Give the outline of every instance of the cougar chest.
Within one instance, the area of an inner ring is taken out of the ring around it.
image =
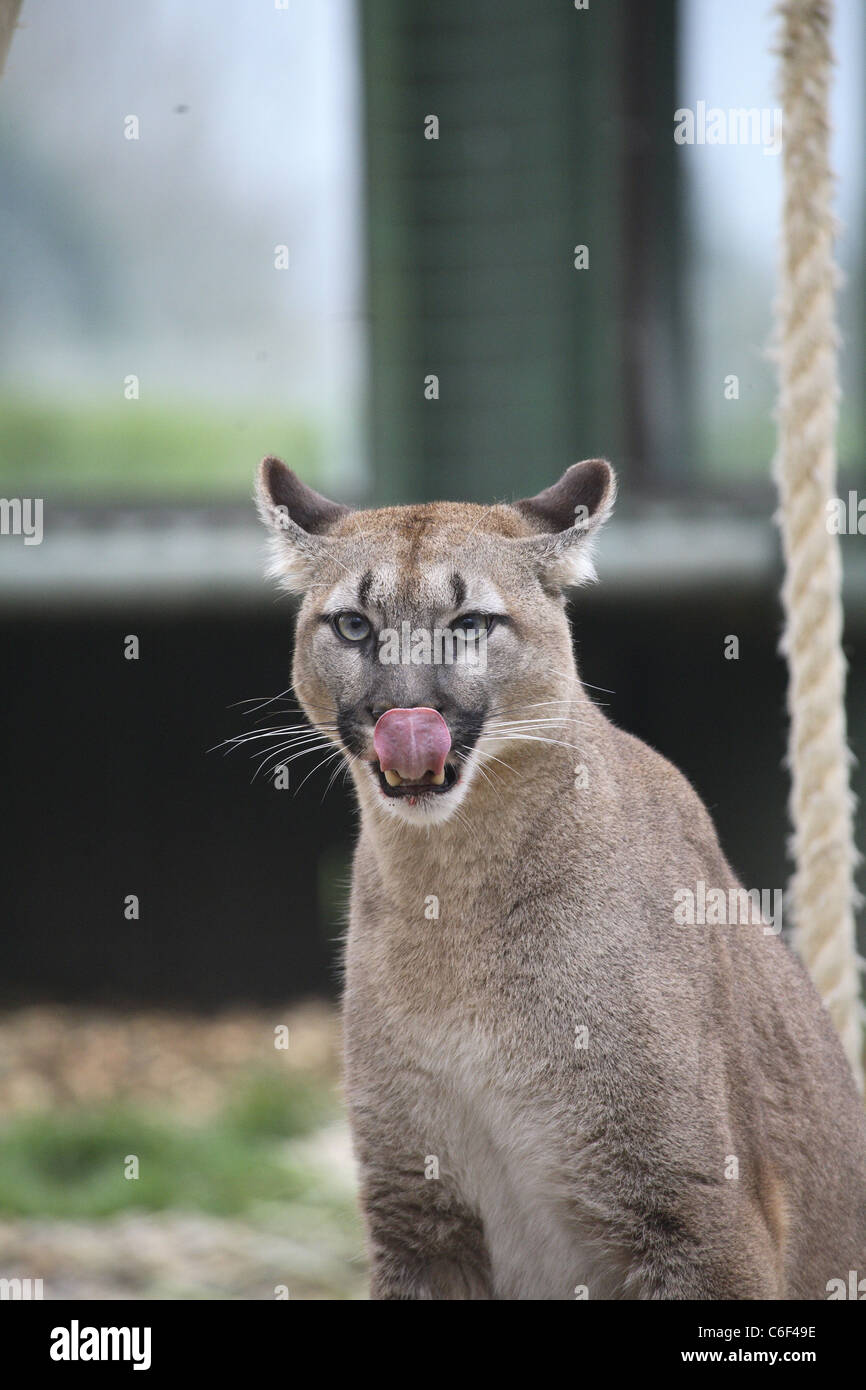
[[[554,1093],[544,1057],[527,1051],[531,1032],[513,1012],[504,993],[497,1010],[482,1002],[479,969],[474,963],[462,972],[445,971],[446,984],[428,974],[421,987],[389,1001],[390,1027],[404,1062],[414,1118],[423,1138],[425,1166],[436,1159],[440,1181],[452,1186],[461,1201],[481,1218],[498,1298],[571,1299],[580,1284],[598,1284],[573,1194],[581,1143],[578,1116],[565,1117]]]

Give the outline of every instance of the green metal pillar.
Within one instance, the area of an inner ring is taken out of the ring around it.
[[[364,0],[361,13],[365,86],[371,371],[370,447],[374,500],[394,502],[442,498],[485,500],[510,498],[547,485],[573,460],[600,452],[616,460],[627,443],[636,469],[652,445],[640,433],[647,411],[626,407],[626,392],[633,393],[634,361],[627,351],[628,313],[625,250],[638,234],[625,188],[630,110],[624,96],[628,67],[626,41],[631,7],[618,0],[595,0],[583,11],[568,0]],[[670,120],[664,135],[673,150],[673,90],[654,95],[653,112],[669,98]],[[659,208],[647,209],[647,238],[657,241]],[[575,247],[586,247],[586,268],[575,268]],[[649,9],[673,13],[674,0]]]

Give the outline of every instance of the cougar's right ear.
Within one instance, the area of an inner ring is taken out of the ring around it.
[[[293,471],[275,457],[265,457],[258,470],[256,497],[259,515],[272,534],[272,562],[268,572],[279,580],[282,586],[294,592],[303,592],[309,585],[317,561],[324,557],[330,546],[327,533],[338,520],[349,512],[350,508],[327,499],[300,480]]]

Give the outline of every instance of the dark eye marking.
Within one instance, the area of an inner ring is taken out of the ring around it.
[[[359,608],[366,608],[373,581],[373,571],[368,569],[361,578],[358,591],[358,604]]]
[[[454,572],[450,577],[453,596],[454,607],[458,609],[463,606],[466,596],[466,585],[463,579],[458,573]]]

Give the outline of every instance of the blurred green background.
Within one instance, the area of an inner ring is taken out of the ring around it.
[[[328,1007],[308,1005],[269,1014],[237,1010],[209,1020],[151,1012],[122,1016],[78,1009],[25,1009],[0,1020],[0,1101],[4,1118],[0,1143],[0,1272],[4,1277],[42,1279],[46,1298],[356,1298],[363,1294],[364,1275],[352,1162],[339,1104],[336,1020]],[[288,1029],[288,1048],[274,1049],[275,1027]]]
[[[773,11],[746,1],[657,0],[641,6],[615,0],[579,12],[566,0],[539,7],[524,1],[302,0],[246,13],[231,5],[145,3],[128,15],[103,0],[72,0],[61,15],[45,0],[26,0],[0,95],[4,338],[0,359],[0,484],[48,494],[54,504],[192,498],[205,507],[246,500],[255,457],[273,451],[346,496],[394,500],[445,494],[486,498],[533,492],[576,457],[606,452],[619,466],[626,508],[703,498],[707,508],[745,485],[767,510],[773,438],[772,314],[782,160],[759,145],[682,147],[672,137],[678,107],[773,108]],[[840,454],[843,475],[863,484],[863,12],[854,0],[837,4],[834,160],[839,176],[843,400]],[[575,271],[573,248],[587,245],[590,267]],[[438,399],[424,397],[429,374],[439,377]],[[724,381],[737,375],[739,398],[726,398]],[[124,398],[128,376],[138,377],[138,398]]]

